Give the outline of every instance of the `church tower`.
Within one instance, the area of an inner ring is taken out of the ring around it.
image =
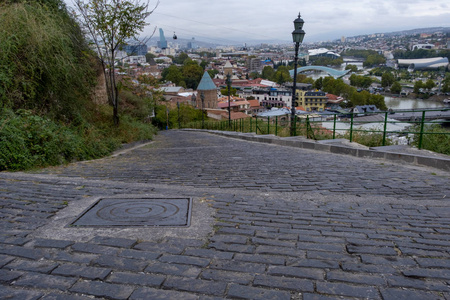
[[[230,61],[228,59],[224,67],[224,74],[225,76],[229,74],[231,77],[233,74],[233,67]]]
[[[204,98],[203,102],[204,100],[203,108],[217,109],[218,105],[217,88],[207,71],[205,71],[201,80],[197,88],[196,107],[197,108],[201,109],[202,107],[202,103],[201,96],[203,92]]]

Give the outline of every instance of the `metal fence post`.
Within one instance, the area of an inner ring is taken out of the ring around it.
[[[350,136],[349,141],[352,142],[353,138],[353,122],[354,114],[352,111],[351,116],[350,131]]]
[[[419,140],[418,149],[421,149],[422,147],[423,138],[423,134],[425,118],[425,109],[422,113],[421,125],[420,129],[420,133]]]
[[[333,139],[335,139],[336,133],[336,121],[337,117],[336,119],[336,114],[334,114],[334,118],[333,131]]]
[[[387,124],[388,112],[385,112],[385,117],[384,124],[383,135],[382,146],[385,146],[386,144],[386,134]]]
[[[268,133],[266,134],[270,134],[270,116],[266,117],[268,118],[267,121],[268,125],[267,130],[268,128]]]
[[[278,130],[278,116],[276,116],[275,119],[275,136],[277,136]]]

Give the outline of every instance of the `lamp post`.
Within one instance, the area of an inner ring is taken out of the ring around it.
[[[295,136],[295,113],[296,89],[297,71],[298,59],[299,45],[303,40],[305,33],[306,32],[302,29],[304,22],[299,13],[298,18],[294,20],[294,30],[292,33],[293,42],[295,43],[295,49],[294,66],[293,89],[292,93],[291,116],[291,133],[290,131],[291,136]]]
[[[226,84],[227,84],[228,92],[228,124],[230,129],[231,127],[231,105],[230,98],[231,80],[231,75],[229,72],[226,77],[227,77]]]

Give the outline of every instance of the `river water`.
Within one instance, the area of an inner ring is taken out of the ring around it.
[[[385,100],[386,106],[390,109],[412,109],[435,108],[439,108],[449,106],[439,101],[424,100],[422,99],[417,99],[390,97],[385,96]],[[322,72],[314,72],[307,75],[315,80],[321,77],[325,77],[329,75],[323,72]],[[364,70],[362,62],[353,62],[349,64],[353,64],[357,66],[359,70]],[[345,63],[340,66],[339,70],[344,70],[346,66]],[[346,78],[344,78],[344,82],[349,80]]]
[[[390,109],[412,109],[435,108],[439,108],[447,106],[442,102],[438,101],[437,101],[418,99],[401,98],[389,97],[385,96],[385,100],[386,106]]]

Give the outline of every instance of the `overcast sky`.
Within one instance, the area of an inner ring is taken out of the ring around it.
[[[313,42],[363,34],[397,31],[417,28],[445,26],[450,28],[450,0],[301,0],[220,0],[160,0],[160,3],[148,20],[151,24],[147,26],[145,33],[149,33],[155,28],[163,28],[166,38],[170,41],[174,32],[181,38],[189,39],[193,37],[197,40],[230,44],[246,42],[250,43],[254,40],[273,40],[292,41],[293,21],[300,12],[305,22],[304,29],[306,33],[304,42]],[[150,5],[155,5],[157,0],[151,0]],[[156,31],[154,39],[159,37],[159,31]]]

